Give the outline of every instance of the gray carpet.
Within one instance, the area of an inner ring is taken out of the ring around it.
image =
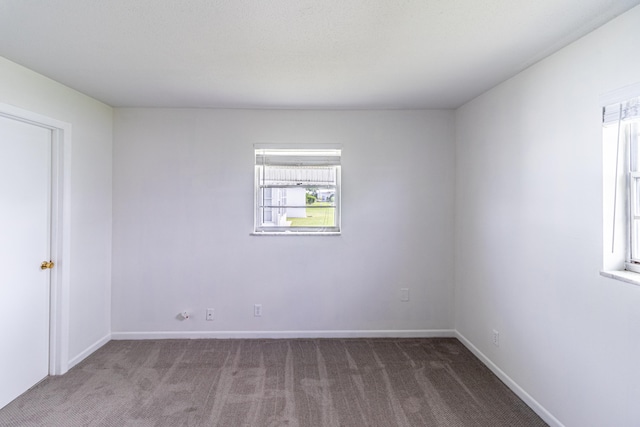
[[[0,411],[1,426],[265,426],[510,426],[542,426],[547,425],[456,339],[289,339],[285,340],[189,340],[111,341],[62,377],[49,377]]]

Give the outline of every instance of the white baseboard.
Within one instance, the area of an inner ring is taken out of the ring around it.
[[[73,358],[69,360],[68,365],[68,369],[70,369],[92,354],[93,353],[112,339],[111,334],[108,334],[103,337],[91,345],[89,347]]]
[[[146,332],[112,332],[111,339],[118,340],[170,339],[220,339],[249,338],[272,339],[299,338],[417,338],[456,337],[455,330],[314,330],[310,331],[168,331]]]
[[[477,357],[506,385],[550,426],[553,427],[565,427],[562,423],[549,412],[538,402],[486,356],[465,337],[459,332],[455,330],[455,336]]]

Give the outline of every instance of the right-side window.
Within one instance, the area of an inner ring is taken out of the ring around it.
[[[640,273],[640,98],[634,98],[622,103],[605,107],[603,113],[603,132],[605,143],[616,150],[612,160],[615,171],[611,174],[614,178],[610,184],[612,186],[613,202],[610,208],[612,212],[611,249],[612,254],[618,248],[624,247],[625,256],[624,269]]]
[[[639,130],[638,121],[626,123],[625,130],[625,139],[629,147],[628,195],[629,211],[629,235],[630,246],[628,263],[631,264],[629,269],[640,272],[640,156],[640,151],[638,145],[638,136]]]

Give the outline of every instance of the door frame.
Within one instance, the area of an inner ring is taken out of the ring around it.
[[[49,364],[49,375],[62,375],[68,371],[69,327],[69,314],[70,270],[71,264],[70,249],[71,223],[70,219],[71,193],[71,124],[13,106],[8,104],[0,103],[0,116],[51,130],[52,138],[51,163],[51,229],[50,254],[55,266],[50,272]]]

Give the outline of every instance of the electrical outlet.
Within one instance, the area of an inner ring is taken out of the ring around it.
[[[497,347],[501,346],[500,345],[500,335],[498,331],[494,329],[493,332],[493,344]]]
[[[206,309],[206,320],[209,321],[213,321],[214,319],[214,310],[213,308],[210,308]]]
[[[409,288],[401,288],[400,291],[400,298],[402,302],[407,302],[410,300],[409,293]]]
[[[254,307],[254,317],[261,317],[262,315],[262,305],[260,304],[255,304]]]

